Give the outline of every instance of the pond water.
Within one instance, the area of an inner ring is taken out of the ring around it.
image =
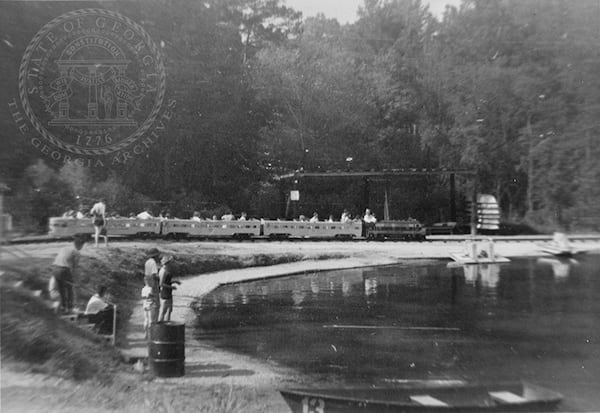
[[[600,255],[589,255],[576,260],[560,260],[548,258],[514,260],[509,264],[447,268],[446,262],[312,273],[224,286],[203,297],[197,308],[196,338],[216,346],[293,367],[316,378],[352,385],[386,385],[414,379],[442,379],[478,381],[528,380],[564,393],[566,406],[572,409],[600,410]]]

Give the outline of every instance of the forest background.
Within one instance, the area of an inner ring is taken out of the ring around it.
[[[230,210],[256,217],[274,218],[290,214],[289,189],[273,177],[295,171],[371,171],[432,168],[476,170],[477,179],[458,179],[457,188],[463,207],[473,187],[499,198],[504,221],[523,222],[538,228],[570,228],[580,223],[600,222],[600,76],[600,3],[596,0],[464,0],[459,8],[450,7],[437,19],[419,0],[365,0],[354,23],[342,25],[321,15],[303,20],[301,14],[278,0],[137,0],[109,3],[111,8],[138,21],[162,49],[170,97],[176,101],[175,113],[159,143],[123,165],[92,169],[73,163],[56,162],[32,148],[28,139],[19,138],[15,121],[5,106],[17,89],[15,75],[32,33],[62,12],[53,2],[2,2],[0,17],[0,70],[4,107],[0,113],[0,181],[9,186],[4,208],[13,216],[14,224],[27,231],[46,231],[48,217],[81,207],[88,210],[98,197],[106,198],[109,211],[123,215],[149,208],[155,213],[167,208],[173,216],[187,218],[196,210],[209,217]],[[389,195],[391,218],[415,217],[428,223],[448,219],[449,175],[394,179]],[[294,212],[338,216],[345,207],[357,215],[364,209],[365,182],[360,179],[301,180],[297,185],[302,197]],[[384,182],[370,182],[370,208],[382,218]],[[20,17],[26,13],[32,27],[24,27]],[[65,10],[74,9],[67,1]]]

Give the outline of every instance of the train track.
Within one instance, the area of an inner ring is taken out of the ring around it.
[[[553,240],[553,235],[549,234],[543,234],[539,235],[478,235],[474,236],[468,235],[428,235],[424,241],[412,241],[393,239],[377,240],[373,240],[362,237],[350,239],[316,238],[295,238],[279,239],[260,236],[243,239],[229,238],[190,238],[192,237],[182,238],[146,237],[110,236],[111,241],[127,242],[129,241],[134,242],[160,240],[182,242],[249,242],[264,241],[275,242],[279,241],[292,242],[367,242],[372,243],[391,242],[404,243],[408,242],[412,243],[425,242],[458,242],[470,240],[492,240],[495,242],[545,242]],[[32,244],[62,242],[69,240],[71,237],[58,237],[46,235],[20,237],[7,240],[6,242],[13,245],[24,244]],[[600,234],[572,234],[568,236],[570,241],[575,242],[600,242]]]

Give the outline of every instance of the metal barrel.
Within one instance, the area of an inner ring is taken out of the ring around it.
[[[183,323],[169,322],[162,322],[151,325],[150,340],[148,349],[149,355],[149,366],[154,375],[161,377],[180,377],[184,375],[185,371],[185,326]]]

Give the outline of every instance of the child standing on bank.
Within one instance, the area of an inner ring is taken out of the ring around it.
[[[151,274],[150,276],[144,276],[144,282],[145,284],[141,291],[141,295],[143,299],[144,323],[145,339],[149,339],[150,335],[150,329],[151,325],[154,321],[158,310],[156,300],[158,292],[153,290],[153,286],[155,283],[154,278]]]

